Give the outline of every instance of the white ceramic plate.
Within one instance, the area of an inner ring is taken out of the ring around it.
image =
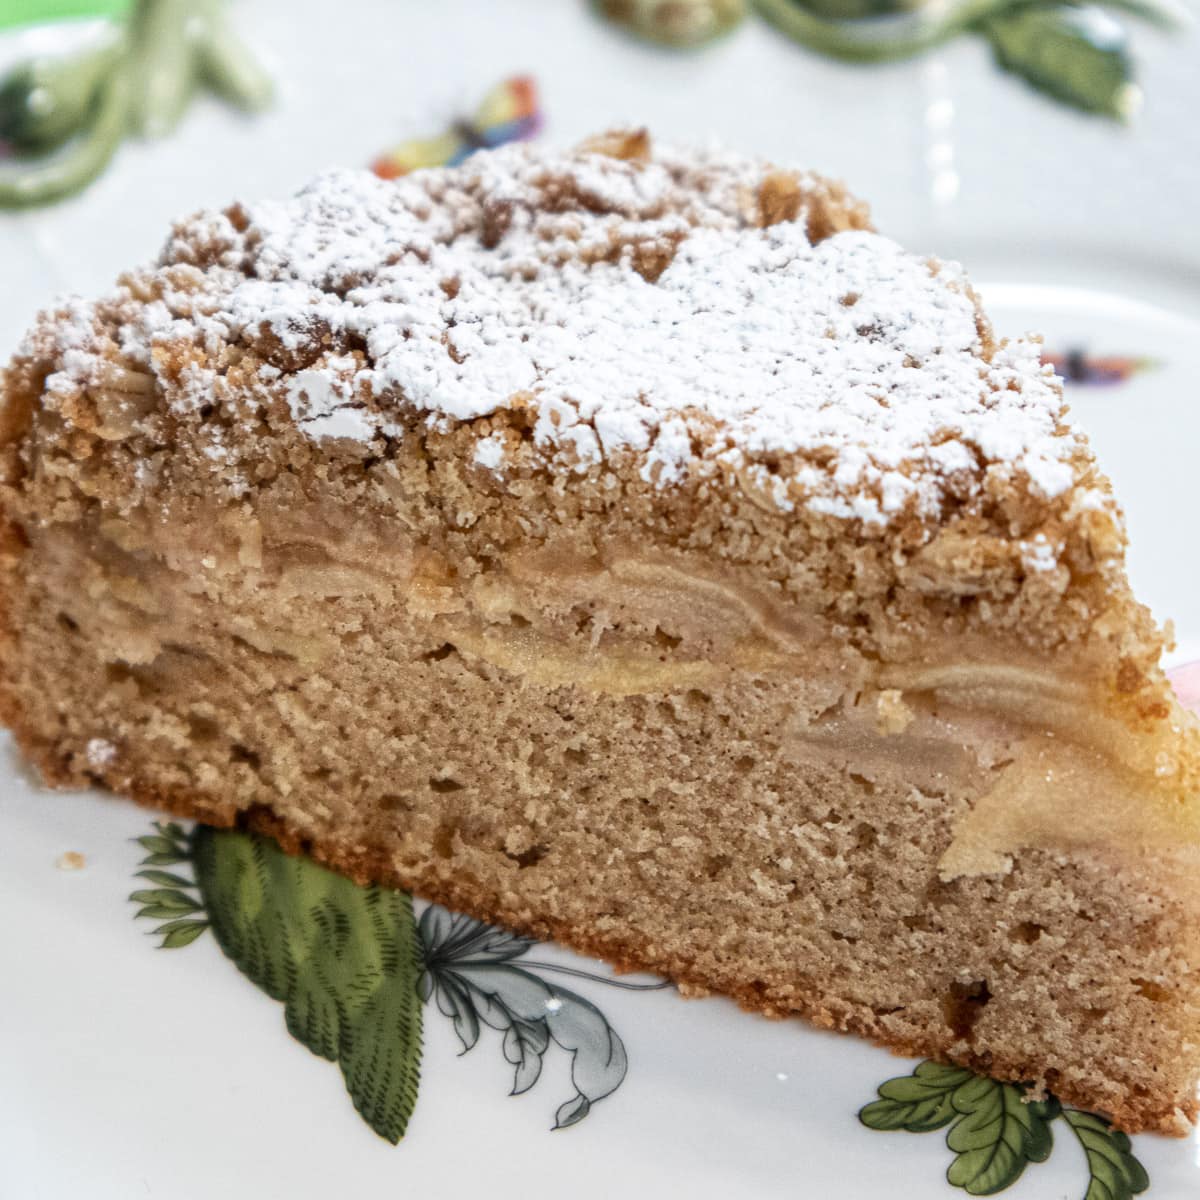
[[[1156,360],[1122,385],[1072,388],[1072,402],[1128,510],[1135,585],[1160,616],[1176,620],[1181,659],[1200,658],[1200,578],[1185,532],[1197,511],[1194,458],[1200,442],[1200,249],[1192,204],[1200,183],[1200,85],[1195,42],[1140,35],[1148,106],[1133,129],[1121,131],[1055,108],[993,71],[980,47],[963,43],[918,63],[860,71],[817,60],[757,25],[696,58],[638,47],[602,27],[572,0],[343,1],[245,0],[239,26],[266,50],[282,89],[275,111],[250,123],[205,102],[167,143],[130,147],[89,194],[53,210],[0,218],[0,351],[8,353],[38,306],[60,290],[97,291],[124,266],[153,255],[172,215],[240,195],[282,193],[331,163],[362,163],[400,137],[435,131],[500,77],[528,69],[541,85],[550,138],[566,142],[620,119],[637,121],[674,140],[717,135],[727,142],[843,175],[874,202],[880,225],[910,245],[966,260],[1002,332],[1045,329],[1051,348]],[[684,1001],[668,990],[626,990],[552,969],[606,970],[548,947],[534,947],[513,964],[588,999],[628,1052],[625,1081],[574,1128],[550,1133],[556,1109],[573,1095],[568,1055],[551,1044],[537,1086],[510,1099],[514,1071],[491,1028],[463,1058],[450,1019],[426,1004],[419,1099],[404,1141],[393,1147],[371,1132],[351,1105],[336,1066],[305,1051],[285,1030],[282,1006],[251,985],[205,931],[189,947],[160,951],[128,899],[147,848],[130,839],[152,835],[152,815],[109,797],[42,793],[16,760],[0,756],[0,1198],[17,1200],[398,1195],[505,1198],[646,1196],[867,1198],[964,1195],[947,1184],[945,1130],[920,1135],[867,1129],[856,1116],[882,1082],[915,1066],[854,1040],[748,1016],[719,999]],[[1084,1200],[1088,1169],[1077,1137],[1061,1117],[1053,1122],[1054,1151],[1004,1194],[1019,1200]],[[1149,1174],[1151,1200],[1180,1200],[1200,1193],[1200,1141],[1137,1137],[1132,1149]],[[29,33],[0,38],[0,63],[29,47]],[[85,856],[80,870],[58,865],[70,851]],[[158,866],[189,879],[190,864]]]

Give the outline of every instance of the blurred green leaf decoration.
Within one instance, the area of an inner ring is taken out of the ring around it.
[[[639,37],[668,46],[687,48],[706,44],[732,31],[747,15],[747,0],[594,0],[595,7],[600,14]]]
[[[1064,0],[824,0],[749,0],[750,5],[782,32],[810,50],[844,61],[863,64],[913,58],[963,34],[981,36],[991,45],[997,64],[1053,99],[1081,111],[1123,121],[1135,112],[1140,101],[1126,27],[1107,10],[1115,10],[1170,31],[1188,23],[1189,13],[1172,0],[1102,0],[1103,7]],[[593,0],[599,12],[638,37],[683,48],[703,46],[729,32],[743,19],[744,5],[725,0]]]
[[[125,14],[131,6],[132,0],[5,0],[0,6],[0,28],[34,23],[85,17],[116,17]]]
[[[126,136],[157,138],[172,132],[199,87],[207,87],[242,110],[257,111],[266,106],[272,94],[271,83],[248,49],[230,30],[223,0],[137,0],[123,4],[110,0],[62,0],[56,3],[19,2],[4,9],[4,23],[53,17],[96,15],[117,17],[108,29],[72,55],[41,56],[19,64],[0,81],[0,142],[9,152],[0,168],[0,208],[19,208],[54,202],[83,189],[103,171]]]
[[[1120,120],[1126,119],[1136,111],[1141,95],[1133,79],[1133,68],[1125,26],[1097,7],[1043,7],[1031,5],[1000,14],[984,22],[981,30],[990,42],[999,65],[1025,78],[1029,83],[1064,103]]]

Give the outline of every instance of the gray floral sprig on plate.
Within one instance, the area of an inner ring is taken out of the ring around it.
[[[568,1129],[621,1086],[629,1067],[625,1044],[597,1006],[553,977],[570,977],[613,988],[646,991],[671,987],[669,982],[636,983],[529,956],[537,942],[430,905],[417,917],[408,894],[380,886],[359,886],[305,858],[288,856],[270,839],[242,832],[156,821],[152,832],[136,839],[144,853],[135,876],[145,885],[130,895],[166,950],[186,947],[211,930],[220,949],[254,985],[284,1005],[286,1029],[309,1050],[339,1065],[353,1103],[372,1130],[394,1144],[404,1135],[416,1104],[422,1064],[425,1010],[431,1006],[451,1021],[464,1054],[477,1047],[486,1028],[500,1034],[501,1051],[513,1071],[512,1096],[527,1093],[542,1078],[545,1055],[555,1044],[568,1055],[572,1093],[556,1110],[553,1129]],[[1018,1181],[1028,1164],[1046,1161],[1053,1147],[1052,1125],[1060,1120],[1071,1129],[1085,1154],[1089,1182],[1084,1200],[1130,1200],[1148,1188],[1147,1174],[1132,1152],[1130,1140],[1097,1115],[1064,1107],[1053,1096],[1031,1101],[1025,1088],[976,1075],[964,1069],[923,1062],[909,1076],[888,1080],[858,1116],[870,1129],[921,1133],[944,1129],[953,1157],[946,1179],[972,1196],[993,1195]]]
[[[679,47],[699,46],[731,32],[752,7],[784,33],[811,50],[848,62],[866,64],[916,57],[962,34],[980,35],[990,45],[997,64],[1058,101],[1084,111],[1119,120],[1128,119],[1141,103],[1127,29],[1109,10],[1135,17],[1165,30],[1178,29],[1189,22],[1188,11],[1172,0],[1102,0],[1099,5],[1062,0],[881,0],[593,0],[601,13],[641,37]]]
[[[566,1128],[585,1118],[595,1102],[611,1094],[624,1081],[628,1058],[622,1041],[596,1006],[572,991],[536,976],[529,968],[572,974],[618,986],[630,985],[547,963],[515,963],[536,943],[440,908],[429,906],[421,916],[419,929],[425,952],[420,992],[424,1001],[435,995],[438,1009],[452,1020],[464,1053],[475,1047],[483,1024],[503,1034],[503,1054],[514,1069],[513,1096],[527,1092],[540,1078],[544,1054],[552,1040],[571,1055],[571,1079],[576,1092],[556,1111],[554,1129]]]
[[[270,80],[229,26],[222,0],[136,0],[123,22],[114,23],[105,35],[82,51],[70,55],[37,57],[21,64],[0,81],[0,143],[8,148],[9,156],[0,166],[0,208],[21,208],[58,201],[82,189],[101,174],[126,136],[157,138],[173,130],[199,86],[205,86],[245,111],[258,111],[269,102],[272,92]]]
[[[373,1131],[395,1144],[404,1134],[417,1100],[423,1045],[423,1010],[432,1002],[453,1024],[464,1054],[476,1045],[485,1026],[502,1034],[501,1050],[514,1071],[512,1095],[525,1094],[540,1080],[546,1050],[554,1043],[569,1055],[573,1094],[558,1107],[552,1128],[563,1129],[580,1122],[597,1102],[612,1094],[626,1078],[628,1059],[622,1040],[595,1004],[543,975],[566,975],[629,990],[657,990],[671,985],[632,983],[525,956],[537,943],[431,905],[417,921],[409,895],[383,886],[361,887],[307,859],[286,855],[271,840],[242,832],[160,823],[137,841],[145,853],[136,876],[147,884],[129,897],[140,906],[136,915],[159,922],[152,931],[167,950],[188,946],[210,928],[224,954],[260,989],[284,1004],[287,1030],[313,1053],[339,1064],[353,1103]]]

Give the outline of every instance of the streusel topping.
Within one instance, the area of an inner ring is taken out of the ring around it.
[[[348,170],[323,176],[289,202],[253,205],[196,217],[177,228],[158,269],[157,299],[121,332],[123,354],[154,369],[156,345],[195,342],[195,365],[163,385],[173,406],[211,405],[230,345],[249,344],[263,356],[263,393],[282,394],[298,427],[315,440],[397,438],[418,424],[481,423],[474,465],[503,474],[511,447],[488,417],[518,412],[542,457],[561,470],[586,470],[622,454],[637,454],[644,478],[663,486],[722,463],[747,468],[775,503],[880,523],[907,511],[936,516],[950,496],[960,504],[997,475],[1048,499],[1070,489],[1078,441],[1064,424],[1061,391],[1032,342],[994,343],[960,268],[913,255],[867,228],[865,211],[826,181],[729,154],[660,151],[651,159],[644,135],[612,135],[604,144],[564,154],[518,146],[475,155],[459,167],[418,172],[395,183]],[[86,348],[71,347],[61,360],[68,376],[95,370]]]

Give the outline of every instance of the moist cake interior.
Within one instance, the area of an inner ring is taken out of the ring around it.
[[[182,223],[156,267],[127,275],[112,297],[47,313],[7,372],[0,411],[1,715],[51,782],[96,782],[166,811],[264,830],[360,879],[381,879],[474,914],[747,1004],[1042,1086],[1136,1128],[1181,1132],[1195,1115],[1200,1058],[1199,735],[1157,666],[1165,637],[1128,591],[1120,511],[1033,344],[998,341],[958,268],[908,255],[870,230],[864,207],[826,180],[724,155],[652,154],[644,134],[614,134],[562,157],[515,149],[385,186],[358,175],[326,178],[288,206],[237,207]]]

